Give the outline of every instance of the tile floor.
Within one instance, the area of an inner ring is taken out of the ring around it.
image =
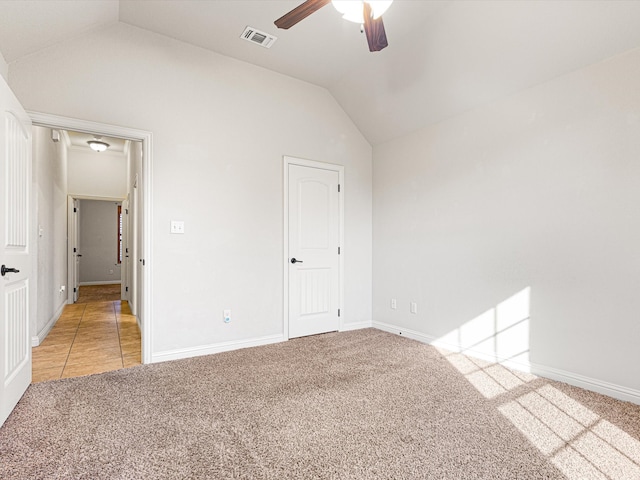
[[[132,315],[127,302],[118,300],[104,300],[108,295],[93,295],[93,299],[103,300],[67,305],[58,321],[41,345],[32,349],[33,368],[32,373],[32,382],[36,382],[94,374],[141,364],[141,337],[135,316]],[[83,291],[81,286],[79,301],[83,298]]]

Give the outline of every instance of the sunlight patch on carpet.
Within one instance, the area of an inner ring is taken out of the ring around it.
[[[545,385],[534,392],[530,392],[500,406],[499,411],[515,425],[538,450],[549,457],[553,463],[557,467],[571,480],[598,479],[616,479],[635,480],[640,479],[640,443],[619,428],[605,420],[579,403],[550,385]]]
[[[440,352],[485,399],[497,402],[497,410],[505,417],[544,455],[570,480],[603,479],[640,480],[640,442],[553,386],[548,384],[518,396],[518,389],[539,378],[527,372],[529,367],[530,303],[531,287],[527,287],[488,310],[436,340],[433,344]],[[524,372],[513,371],[505,367],[513,367]]]

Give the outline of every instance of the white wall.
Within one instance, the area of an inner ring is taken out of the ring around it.
[[[153,262],[152,337],[154,358],[201,353],[215,345],[240,345],[253,339],[274,340],[283,334],[283,184],[282,155],[288,155],[345,165],[346,230],[345,235],[345,317],[347,324],[371,321],[371,147],[328,92],[324,89],[123,24],[117,24],[11,63],[11,88],[27,109],[153,131],[152,224]],[[185,235],[169,235],[171,219],[185,221]],[[224,308],[233,309],[233,322],[224,325],[222,315]],[[95,52],[103,52],[110,61],[86,62]]]
[[[68,153],[68,181],[69,195],[119,198],[125,198],[127,191],[127,155],[120,153],[112,153],[108,150],[104,152],[95,152],[85,148],[71,147]]]
[[[0,53],[0,76],[2,76],[8,83],[8,65],[5,60],[1,52]]]
[[[95,284],[118,283],[121,279],[121,265],[117,263],[118,251],[117,247],[118,229],[118,202],[94,200],[80,200],[80,219],[79,223],[80,231],[80,244],[82,256],[80,261],[79,284]]]
[[[496,350],[516,354],[514,341],[527,347],[518,360],[533,363],[536,371],[625,397],[625,391],[640,401],[640,209],[640,50],[635,50],[374,148],[374,324],[426,340],[458,341],[465,347],[487,350],[482,337],[511,314],[518,327],[494,336]],[[418,304],[418,314],[409,314],[409,302]],[[398,299],[398,310],[390,309],[390,298]],[[509,335],[519,330],[520,339]]]
[[[63,142],[54,143],[51,139],[51,129],[33,126],[33,172],[37,221],[35,238],[37,239],[37,313],[32,318],[31,330],[35,343],[41,341],[55,323],[66,302],[67,292],[60,292],[61,285],[67,287],[66,248],[67,226],[67,166],[66,149]]]

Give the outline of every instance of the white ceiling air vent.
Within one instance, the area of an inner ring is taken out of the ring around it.
[[[240,37],[248,41],[259,45],[266,48],[270,48],[277,39],[277,37],[258,30],[252,27],[247,26]]]

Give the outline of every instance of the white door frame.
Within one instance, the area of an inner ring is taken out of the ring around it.
[[[75,303],[75,298],[73,290],[74,286],[72,283],[72,273],[71,271],[72,265],[76,260],[72,258],[74,245],[68,240],[67,244],[68,258],[68,279],[67,283],[69,286],[68,303]],[[84,195],[68,194],[68,205],[74,201],[72,200],[92,200],[113,202],[122,203],[127,200],[125,198]],[[67,235],[67,239],[71,238],[72,232],[72,226],[71,222],[68,222]],[[121,283],[123,280],[123,275],[121,270]],[[78,230],[78,235],[81,233]]]
[[[60,116],[37,112],[27,111],[32,121],[33,125],[56,129],[69,130],[98,135],[117,137],[142,142],[143,147],[141,180],[143,187],[143,216],[144,266],[142,270],[143,278],[143,310],[144,314],[141,320],[142,345],[142,363],[151,363],[153,347],[152,322],[153,315],[152,308],[152,292],[153,246],[151,225],[152,221],[152,132],[146,131]]]
[[[339,183],[341,187],[339,197],[339,240],[341,251],[339,257],[339,270],[338,307],[340,311],[338,331],[343,331],[344,327],[345,312],[343,303],[344,295],[344,258],[345,254],[344,239],[344,194],[345,190],[344,179],[344,166],[287,156],[283,156],[284,185],[284,200],[283,221],[284,229],[283,242],[284,246],[283,253],[283,276],[284,280],[283,285],[283,337],[289,340],[289,242],[289,223],[288,219],[289,207],[289,165],[295,165],[338,172],[339,176]]]

